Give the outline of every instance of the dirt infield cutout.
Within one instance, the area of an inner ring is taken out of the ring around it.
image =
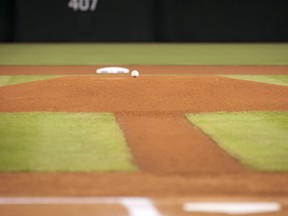
[[[208,139],[204,138],[183,119],[185,113],[202,112],[227,111],[272,110],[288,110],[288,98],[282,95],[288,95],[288,88],[280,86],[250,82],[212,76],[179,76],[175,77],[171,76],[160,77],[152,76],[143,77],[136,80],[129,77],[118,77],[70,76],[66,77],[2,87],[0,91],[2,104],[0,108],[1,112],[31,112],[35,111],[74,112],[110,112],[115,113],[120,124],[126,135],[128,142],[136,159],[144,171],[164,173],[187,173],[195,171],[208,171],[212,172],[240,170],[239,166]]]
[[[288,74],[287,67],[235,67],[172,66],[171,68],[162,66],[154,67],[142,66],[136,67],[146,76],[136,79],[123,76],[95,76],[95,67],[38,67],[0,67],[0,74],[69,74],[88,74],[92,76],[72,76],[2,87],[0,88],[1,112],[32,112],[36,111],[67,112],[110,112],[115,113],[117,120],[124,132],[136,162],[143,171],[139,173],[50,173],[14,173],[0,174],[0,194],[9,196],[14,195],[41,195],[94,195],[111,196],[115,195],[134,196],[140,195],[155,196],[184,196],[195,195],[200,196],[204,194],[215,195],[220,194],[250,196],[258,197],[272,195],[283,196],[288,195],[288,173],[261,173],[248,171],[241,166],[236,161],[221,150],[207,137],[202,134],[185,120],[184,113],[193,113],[221,111],[288,110],[288,87],[279,86],[213,76],[211,74],[228,74],[232,71],[237,74],[249,74],[253,73],[266,74]],[[171,74],[171,76],[148,76],[148,74]],[[194,76],[172,75],[178,72],[180,74],[198,74]]]

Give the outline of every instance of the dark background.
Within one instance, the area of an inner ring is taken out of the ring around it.
[[[0,41],[15,42],[288,42],[288,0],[283,0],[99,0],[95,11],[81,11],[68,7],[69,0],[0,0]]]

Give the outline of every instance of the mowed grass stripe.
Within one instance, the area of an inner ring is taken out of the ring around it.
[[[221,76],[229,78],[244,80],[251,81],[266,83],[271,84],[279,85],[288,86],[288,76],[286,75],[221,75]]]
[[[18,84],[25,83],[33,81],[45,80],[55,78],[61,77],[62,76],[52,75],[0,75],[0,87],[3,86]]]
[[[0,113],[0,171],[5,172],[27,171],[31,172],[36,171],[46,172],[65,171],[95,171],[99,172],[116,171],[136,171],[137,169],[133,163],[132,158],[121,131],[115,120],[114,115],[109,113],[44,113],[37,112],[35,113]]]
[[[230,44],[208,43],[199,44],[187,43],[183,44],[179,43],[163,44],[159,43],[143,44],[123,44],[119,43],[105,44],[89,43],[91,44],[77,44],[73,43],[57,44],[0,44],[0,65],[100,65],[122,65],[120,64],[139,65],[288,65],[288,44],[283,43],[277,44],[261,44],[257,43],[253,44]]]
[[[222,113],[212,113],[192,114],[188,114],[187,117],[191,122],[202,130],[214,140],[220,147],[239,160],[244,165],[253,169],[265,171],[288,171],[288,112],[238,112],[228,113],[224,112]]]

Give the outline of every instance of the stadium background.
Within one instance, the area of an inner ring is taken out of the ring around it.
[[[288,1],[282,0],[178,0],[98,0],[95,11],[88,9],[82,10],[68,7],[69,0],[24,0],[0,0],[0,42],[7,42],[288,42]],[[87,0],[79,0],[84,6]],[[88,0],[92,5],[92,0]]]

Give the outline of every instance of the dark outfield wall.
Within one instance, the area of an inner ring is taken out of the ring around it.
[[[288,41],[288,0],[174,0],[158,0],[159,4],[158,10],[161,15],[158,21],[157,39],[163,41],[192,41],[205,42],[209,41],[218,42],[238,42],[247,41],[251,42],[262,41]]]
[[[283,0],[0,0],[0,41],[34,42],[70,42],[74,41],[79,42],[163,42],[269,42],[288,42],[288,0]]]
[[[153,22],[153,12],[154,0],[16,0],[16,14],[17,20],[16,24],[15,37],[15,41],[154,41]]]
[[[0,41],[13,41],[14,32],[14,1],[12,0],[0,0]]]

